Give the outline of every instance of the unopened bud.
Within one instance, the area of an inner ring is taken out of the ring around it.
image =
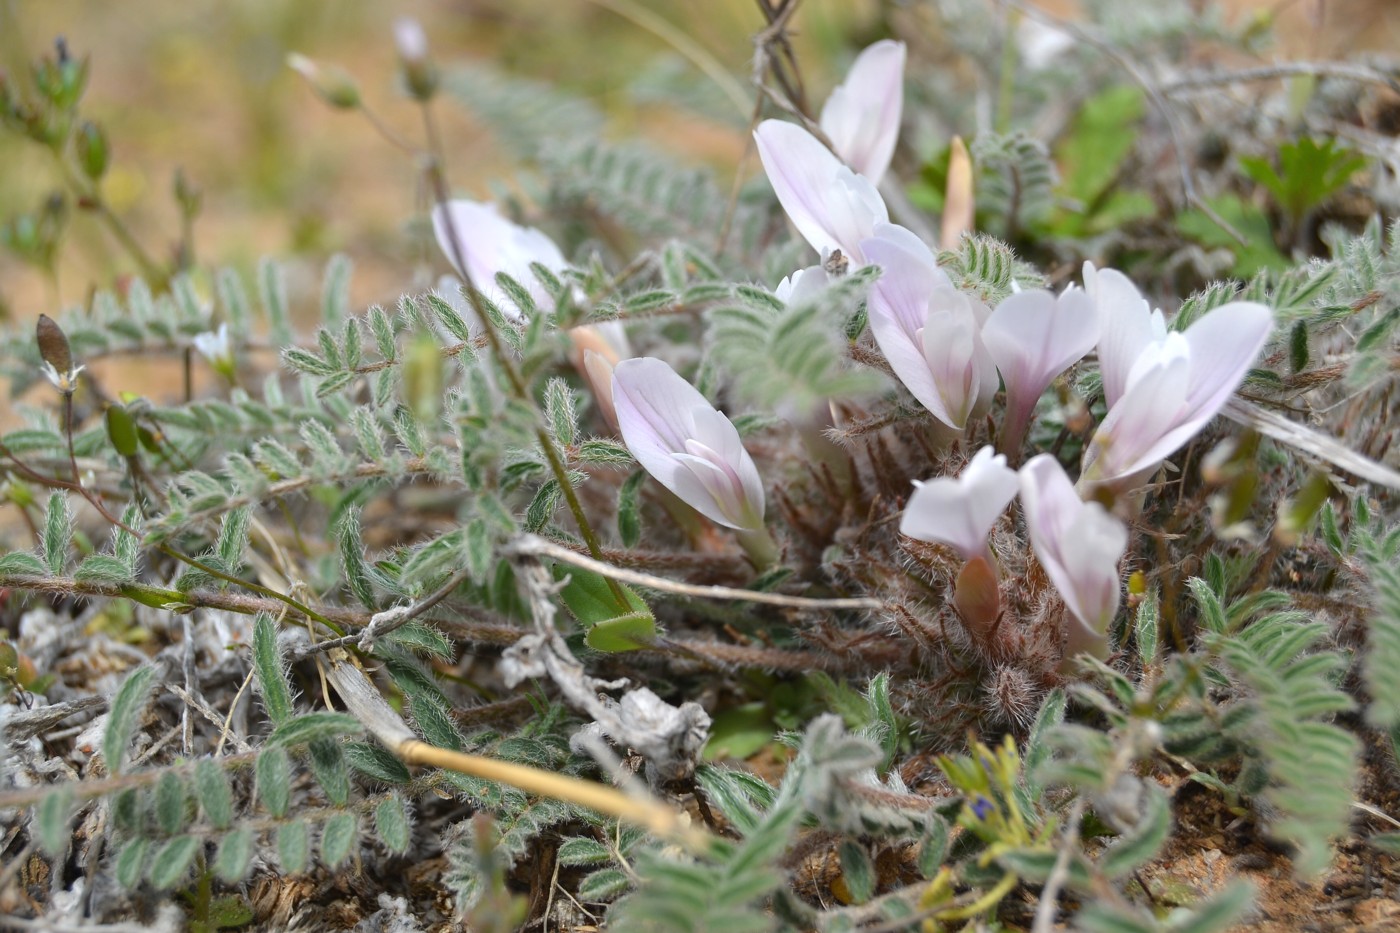
[[[173,182],[173,195],[183,215],[187,218],[193,218],[198,214],[202,203],[202,192],[199,187],[190,181],[182,168],[177,168]]]
[[[999,585],[996,572],[984,557],[976,556],[965,563],[957,578],[954,588],[954,601],[967,632],[980,647],[986,649],[995,630],[1000,611]]]
[[[85,175],[93,181],[97,181],[104,175],[109,163],[109,148],[105,135],[99,126],[89,121],[85,121],[79,126],[75,139],[75,147],[78,160]]]
[[[334,66],[322,67],[309,58],[298,53],[291,53],[287,59],[288,66],[303,76],[321,99],[336,109],[358,109],[361,103],[358,87],[353,78],[341,68]]]
[[[69,341],[59,325],[45,314],[41,314],[36,325],[36,339],[42,360],[57,372],[66,373],[72,370],[72,356]]]
[[[403,383],[404,401],[409,409],[424,423],[433,423],[440,415],[444,378],[442,355],[438,343],[425,333],[410,343],[405,354],[403,368]]]
[[[117,453],[124,458],[134,457],[138,454],[139,444],[136,424],[124,406],[114,404],[107,408],[105,417],[107,433]]]
[[[438,85],[438,74],[428,56],[428,46],[426,37],[421,25],[415,19],[404,17],[396,20],[394,24],[394,37],[401,61],[405,82],[411,96],[420,101],[429,100],[436,92]]]
[[[954,248],[964,235],[973,231],[975,214],[974,175],[970,155],[961,138],[955,136],[950,145],[950,156],[946,187],[944,209],[941,226],[940,246],[945,249]]]

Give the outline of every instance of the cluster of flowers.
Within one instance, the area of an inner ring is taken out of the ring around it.
[[[865,50],[822,110],[820,128],[826,143],[796,124],[771,119],[754,132],[763,167],[787,216],[822,260],[785,278],[775,291],[785,302],[810,298],[837,276],[869,264],[882,268],[868,303],[871,333],[899,380],[937,420],[958,432],[986,414],[1000,385],[1005,387],[1006,410],[998,437],[1001,455],[986,447],[975,455],[960,476],[917,483],[900,527],[903,534],[951,546],[966,562],[954,596],[960,610],[972,625],[996,611],[996,559],[986,544],[991,528],[1019,490],[1032,548],[1078,624],[1069,648],[1099,649],[1120,601],[1119,563],[1128,543],[1127,528],[1098,502],[1080,499],[1100,486],[1120,492],[1134,488],[1207,423],[1228,400],[1271,332],[1272,314],[1262,305],[1239,301],[1214,309],[1182,332],[1172,332],[1125,275],[1084,265],[1084,288],[1018,290],[994,308],[959,290],[937,264],[932,248],[911,231],[892,222],[878,186],[895,149],[902,109],[903,44],[885,40]],[[646,471],[687,504],[716,523],[750,533],[764,528],[764,485],[733,424],[663,360],[632,357],[620,325],[575,329],[576,363],[598,398],[600,408]],[[566,260],[546,235],[505,220],[491,205],[457,200],[434,212],[439,242],[460,272],[490,295],[498,272],[532,284],[531,262],[558,272]],[[1037,403],[1052,382],[1096,348],[1107,413],[1085,450],[1078,491],[1056,459],[1042,453],[1013,473],[1005,455],[1017,456]]]

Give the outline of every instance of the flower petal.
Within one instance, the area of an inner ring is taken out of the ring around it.
[[[1050,454],[1041,454],[1028,461],[1020,472],[1021,499],[1031,543],[1039,561],[1064,600],[1071,614],[1101,641],[1106,638],[1107,627],[1118,607],[1121,598],[1118,563],[1127,545],[1127,529],[1097,503],[1082,503],[1058,462]]]
[[[1196,321],[1183,334],[1190,347],[1192,366],[1192,379],[1187,401],[1191,419],[1203,425],[1221,409],[1243,380],[1254,360],[1269,338],[1273,324],[1273,313],[1266,305],[1250,302],[1232,302],[1212,310]]]
[[[1085,262],[1083,272],[1085,289],[1095,304],[1100,327],[1098,354],[1106,403],[1111,407],[1125,391],[1128,373],[1138,356],[1156,337],[1151,309],[1134,284],[1121,273],[1112,269],[1096,270],[1092,263]]]
[[[1005,457],[994,453],[991,447],[985,447],[975,455],[958,478],[943,477],[913,484],[916,488],[907,505],[900,524],[901,533],[922,540],[944,543],[954,548],[967,560],[983,555],[987,548],[986,539],[992,527],[1016,493],[1018,481],[1016,474],[1007,467]]]
[[[903,76],[906,54],[905,44],[891,40],[882,40],[866,48],[855,60],[843,83],[833,90],[821,111],[820,126],[842,160],[856,172],[865,176],[878,185],[890,163],[899,133],[903,99]]]
[[[888,213],[883,201],[869,180],[855,174],[813,136],[797,125],[777,120],[766,120],[754,132],[761,162],[783,209],[799,232],[824,259],[839,248],[855,267],[865,263],[859,243],[873,234],[875,223],[888,221]]]
[[[647,472],[700,513],[718,523],[732,528],[755,529],[763,525],[764,493],[761,479],[733,424],[666,363],[655,358],[635,358],[619,362],[612,373],[613,401],[622,440]]]
[[[1093,302],[1083,290],[1071,288],[1057,296],[1044,289],[1020,291],[1003,300],[989,316],[983,328],[982,338],[1006,385],[1009,404],[1011,408],[1032,406],[1051,381],[1084,356],[1097,342],[1099,330]]]
[[[435,207],[432,213],[434,231],[440,248],[457,270],[485,295],[499,305],[503,296],[496,283],[496,274],[504,273],[520,283],[536,302],[552,305],[552,299],[530,269],[531,263],[538,263],[553,271],[563,270],[568,264],[558,247],[547,235],[536,229],[518,225],[500,215],[495,205],[460,199]],[[449,216],[467,267],[461,269],[448,231]],[[514,309],[507,302],[502,311],[508,314]]]
[[[1084,457],[1083,478],[1096,483],[1119,482],[1153,467],[1180,446],[1194,431],[1183,435],[1179,428],[1190,385],[1192,366],[1189,349],[1181,335],[1174,334],[1161,344],[1154,344],[1142,355],[1130,374],[1124,394],[1108,412],[1092,438]]]

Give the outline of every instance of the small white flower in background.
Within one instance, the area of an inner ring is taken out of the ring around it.
[[[552,308],[554,300],[530,269],[531,263],[538,263],[554,273],[565,269],[568,264],[558,246],[544,233],[534,228],[518,225],[501,215],[495,205],[460,199],[433,208],[432,217],[434,230],[439,247],[458,272],[471,280],[472,284],[511,318],[519,319],[521,315],[496,284],[496,274],[503,273],[518,282],[538,304]],[[459,258],[448,231],[447,217],[457,238],[465,268],[459,266]]]
[[[782,207],[798,231],[819,254],[824,265],[839,249],[852,272],[866,263],[859,244],[874,235],[875,224],[888,222],[888,211],[883,200],[870,180],[854,172],[806,130],[794,124],[778,120],[765,120],[754,133],[761,162]]]
[[[200,333],[192,338],[193,347],[211,363],[217,365],[220,361],[231,358],[231,348],[228,327],[227,323],[221,323],[217,331]]]
[[[947,544],[968,561],[988,554],[987,538],[994,524],[1016,494],[1018,486],[1017,474],[1008,468],[1005,455],[996,454],[991,447],[983,447],[969,462],[957,478],[943,477],[915,483],[916,488],[905,509],[900,526],[901,533],[921,540]]]
[[[227,323],[220,324],[217,332],[204,332],[193,337],[192,342],[194,347],[209,363],[214,370],[232,383],[236,381],[236,366]]]
[[[421,24],[411,17],[401,17],[394,20],[393,31],[396,48],[401,59],[407,63],[418,63],[426,60],[428,51],[427,39]]]
[[[868,178],[872,184],[878,185],[887,170],[894,152],[900,128],[903,98],[903,74],[906,56],[905,44],[892,40],[881,40],[863,50],[853,63],[844,82],[833,90],[823,107],[820,118],[820,128],[833,145],[838,156],[855,172]]]
[[[1098,503],[1082,501],[1058,462],[1049,454],[1040,454],[1026,463],[1019,473],[1021,501],[1033,550],[1078,625],[1070,627],[1066,657],[1086,650],[1101,657],[1107,648],[1107,629],[1118,609],[1121,597],[1118,565],[1128,544],[1127,528]]]
[[[824,268],[819,265],[798,270],[783,278],[774,291],[774,295],[785,304],[799,304],[814,298],[830,284],[831,278]]]
[[[982,340],[1000,372],[1007,393],[1007,409],[999,445],[1007,452],[1019,446],[1038,399],[1054,379],[1086,355],[1098,340],[1099,326],[1094,304],[1085,291],[1072,287],[1058,295],[1043,289],[1019,291],[1003,300],[989,316],[982,330]]]
[[[762,481],[733,424],[663,360],[652,358],[633,358],[618,363],[613,372],[613,400],[623,441],[647,472],[698,512],[721,525],[742,530],[757,530],[763,527],[765,499]]]
[[[1138,323],[1123,325],[1112,343],[1100,344],[1100,365],[1122,384],[1085,452],[1080,485],[1133,486],[1193,437],[1220,411],[1240,384],[1272,331],[1273,315],[1269,307],[1253,302],[1231,302],[1207,313],[1183,331],[1156,336],[1155,325],[1145,320],[1147,304],[1138,298],[1113,311],[1127,320],[1136,315]],[[1098,272],[1101,295],[1103,282],[1110,270]],[[1110,379],[1105,376],[1106,396]]]
[[[986,408],[998,386],[996,367],[981,338],[982,328],[990,312],[986,305],[958,292],[937,265],[931,249],[911,232],[894,224],[880,224],[874,237],[861,244],[869,261],[882,267],[882,274],[873,287],[868,307],[871,332],[898,378],[939,421],[961,431],[975,413]]]

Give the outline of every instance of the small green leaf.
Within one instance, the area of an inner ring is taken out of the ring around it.
[[[1292,372],[1296,374],[1306,369],[1309,362],[1309,348],[1307,322],[1300,320],[1293,327],[1290,333],[1289,348],[1290,367]]]
[[[306,743],[319,739],[333,738],[338,736],[362,732],[363,728],[355,718],[345,714],[329,712],[315,712],[302,715],[281,724],[273,732],[268,741],[270,745],[292,746]]]
[[[645,601],[631,589],[620,583],[615,586],[599,574],[577,568],[555,567],[555,577],[561,579],[567,574],[569,581],[560,592],[560,598],[574,616],[586,629],[586,642],[596,650],[611,652],[627,651],[650,646],[656,637],[655,619]],[[622,594],[626,607],[619,605],[617,592]]]
[[[138,886],[142,880],[146,857],[151,844],[148,838],[135,838],[126,843],[117,856],[115,867],[116,878],[120,886],[130,891]]]
[[[209,924],[214,930],[243,928],[253,922],[255,914],[245,898],[239,895],[225,895],[211,899],[209,906]]]
[[[73,795],[70,787],[61,787],[45,795],[39,804],[37,812],[38,834],[40,845],[44,852],[54,858],[61,856],[66,849],[70,839],[70,822],[73,810]]]
[[[48,501],[42,539],[42,546],[45,562],[50,572],[55,575],[61,575],[65,568],[73,537],[72,516],[66,494],[55,491],[50,497]]]
[[[21,576],[46,577],[50,575],[49,569],[45,564],[32,554],[26,551],[16,551],[0,556],[0,576]]]
[[[161,777],[156,785],[155,800],[155,810],[157,823],[163,832],[169,835],[177,833],[186,823],[186,814],[185,810],[186,796],[185,787],[181,778],[174,773],[167,771]]]
[[[158,890],[169,890],[182,882],[188,873],[189,867],[201,844],[196,836],[184,835],[172,839],[163,846],[153,859],[149,874],[152,883]]]
[[[439,631],[421,622],[413,621],[394,630],[384,636],[386,640],[403,647],[416,654],[426,655],[445,660],[451,659],[454,653],[452,642]]]
[[[339,740],[331,738],[312,739],[308,744],[309,759],[313,773],[332,803],[338,806],[344,806],[348,803],[350,790],[349,771]]]
[[[865,848],[854,840],[847,840],[841,844],[838,854],[843,878],[854,903],[861,904],[868,902],[874,896],[877,880],[874,863]]]
[[[613,857],[609,848],[595,839],[587,837],[569,837],[561,843],[556,854],[559,864],[565,867],[585,867],[610,864]]]
[[[1137,825],[1123,835],[1105,851],[1099,862],[1100,867],[1109,878],[1119,878],[1144,864],[1155,856],[1166,840],[1172,825],[1170,804],[1164,792],[1151,783],[1143,783],[1145,802],[1142,815]]]
[[[81,583],[118,586],[135,581],[135,575],[131,567],[117,557],[104,554],[93,554],[86,557],[73,573],[74,579]]]
[[[112,700],[103,739],[103,755],[109,772],[114,775],[122,771],[124,755],[141,717],[155,673],[154,666],[147,664],[139,667],[128,675]]]
[[[639,543],[641,535],[640,504],[640,489],[649,474],[639,469],[623,482],[619,490],[617,512],[617,524],[619,537],[624,547],[633,549]]]
[[[216,829],[226,829],[232,822],[234,814],[232,793],[228,778],[221,766],[212,759],[202,759],[196,764],[194,781],[196,794],[209,821]]]
[[[357,820],[353,811],[334,814],[323,826],[321,843],[322,859],[327,866],[333,868],[341,864],[347,859],[357,839]]]
[[[584,903],[604,903],[612,900],[628,890],[632,884],[630,879],[622,870],[611,868],[604,868],[589,874],[580,881],[577,894],[578,899]]]
[[[293,875],[302,873],[307,867],[310,851],[309,829],[306,822],[298,820],[281,826],[277,833],[277,846],[279,863],[286,874]]]
[[[291,690],[283,667],[281,654],[277,642],[276,626],[271,616],[265,613],[260,613],[255,617],[252,643],[255,678],[270,718],[276,724],[286,723],[291,717],[293,708]]]
[[[411,825],[407,805],[403,799],[394,794],[380,802],[376,807],[374,816],[376,833],[381,842],[394,854],[403,854],[407,852],[411,841]]]
[[[256,764],[256,781],[259,798],[268,811],[276,818],[282,818],[287,812],[290,800],[291,778],[291,761],[284,747],[274,746],[263,751],[258,757]]]
[[[255,838],[252,829],[248,827],[242,827],[222,838],[213,866],[214,874],[227,884],[237,884],[245,878],[252,859]]]
[[[377,744],[366,742],[348,742],[343,747],[343,752],[350,767],[371,778],[389,784],[404,784],[410,782],[411,776],[406,766],[390,752]]]

